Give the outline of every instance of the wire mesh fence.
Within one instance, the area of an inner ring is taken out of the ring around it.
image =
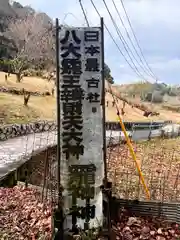
[[[6,141],[6,140],[21,136],[25,136],[31,134],[37,133],[48,132],[57,131],[57,126],[56,122],[52,121],[37,121],[35,122],[18,124],[14,124],[0,125],[0,141]]]
[[[4,179],[11,172],[17,172],[14,170],[18,169],[18,176],[25,180],[34,183],[35,181],[37,185],[42,186],[43,180],[45,176],[45,165],[47,161],[50,166],[54,164],[45,159],[50,159],[49,155],[50,156],[55,156],[56,154],[57,136],[57,132],[50,129],[48,132],[46,128],[46,131],[42,132],[36,132],[23,136],[23,135],[14,138],[10,138],[5,141],[0,141],[0,180]]]
[[[54,204],[57,203],[57,159],[56,155],[57,149],[57,132],[51,129],[46,129],[46,131],[42,132],[29,133],[28,135],[18,137],[4,141],[0,141],[0,178],[3,178],[9,171],[13,171],[18,168],[18,179],[27,182],[27,183],[41,187],[42,195],[42,199],[51,199]],[[146,182],[151,194],[151,200],[161,202],[178,202],[180,197],[180,182],[179,178],[180,172],[180,138],[172,138],[168,139],[153,139],[148,141],[134,142],[133,145],[135,152]],[[108,176],[113,185],[113,194],[122,199],[132,199],[145,200],[145,194],[140,181],[138,173],[126,143],[122,143],[122,134],[119,130],[117,131],[111,130],[107,135],[108,145],[107,154]],[[137,133],[137,131],[134,127],[132,134]]]
[[[161,202],[179,202],[180,198],[180,182],[179,178],[180,170],[180,138],[175,138],[173,139],[154,139],[149,141],[145,141],[137,143],[133,143],[134,148],[137,158],[139,164],[143,173],[146,183],[150,191],[151,195],[151,200]],[[118,198],[127,199],[131,199],[145,200],[146,198],[145,193],[140,181],[139,175],[136,169],[135,163],[133,159],[130,154],[128,147],[124,144],[108,149],[108,175],[113,184],[113,192]]]

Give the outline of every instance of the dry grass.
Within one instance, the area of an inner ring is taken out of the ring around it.
[[[16,76],[13,74],[10,75],[10,77],[8,77],[8,81],[6,83],[5,78],[5,74],[4,72],[0,72],[0,86],[9,87],[11,87],[17,89],[21,89],[23,88],[29,91],[34,91],[42,92],[42,93],[46,91],[50,91],[51,93],[52,88],[54,85],[53,81],[48,82],[48,81],[41,78],[35,77],[24,77],[22,81],[19,83],[16,82]]]
[[[126,104],[125,109],[124,107],[125,115],[122,117],[124,121],[135,121],[133,122],[140,121],[147,121],[147,122],[151,121],[166,120],[170,120],[169,117],[169,115],[163,116],[152,116],[148,117],[148,118],[143,116],[144,112],[136,108],[132,108],[130,105]],[[109,102],[109,106],[110,107],[106,108],[106,116],[107,120],[112,119],[112,121],[117,121],[117,112],[116,107],[112,107],[112,103],[113,99],[111,95],[112,94],[107,93],[106,96],[106,100],[110,101]],[[119,112],[123,106],[123,102],[119,100],[118,99],[118,104]],[[180,121],[180,118],[179,119]]]
[[[146,182],[151,193],[151,200],[172,201],[180,201],[180,138],[176,139],[158,139],[147,142],[145,142],[134,144],[134,148],[136,153],[137,159],[140,165]],[[144,191],[140,182],[138,173],[135,167],[135,164],[126,145],[122,145],[120,146],[109,150],[109,154],[108,159],[110,159],[108,163],[109,167],[109,179],[113,182],[114,188],[114,193],[120,197],[128,199],[145,199],[145,195]]]
[[[143,105],[144,105],[148,107],[148,109],[150,109],[155,112],[159,112],[160,114],[159,116],[155,117],[148,117],[147,120],[151,120],[149,119],[156,120],[172,120],[174,122],[180,122],[180,113],[169,109],[165,109],[163,108],[163,104],[152,104],[148,102],[143,102],[139,99],[141,98],[136,97],[135,99],[129,97],[128,99],[133,102],[138,104],[143,103]]]
[[[171,120],[175,122],[180,122],[180,112],[175,112],[175,109],[164,109],[163,104],[153,104],[146,102],[142,102],[139,97],[141,92],[146,90],[149,89],[150,85],[149,83],[138,83],[136,84],[130,84],[118,85],[114,85],[112,88],[114,92],[118,94],[121,93],[129,100],[135,103],[140,104],[140,103],[148,107],[148,109],[150,109],[155,112],[159,112],[161,114],[157,117],[151,117],[145,118],[149,121],[150,120],[155,120],[153,121],[160,120]],[[166,104],[167,104],[173,108],[174,108],[174,105],[178,105],[179,103],[179,97],[170,97],[170,96],[165,100],[167,100]],[[129,97],[131,96],[127,94],[129,93],[132,92],[130,93],[136,92],[136,96],[135,98]],[[144,120],[141,116],[141,118],[144,122]]]
[[[0,124],[11,123],[23,123],[40,120],[54,120],[56,115],[56,100],[52,96],[42,97],[37,97],[31,96],[29,102],[28,106],[26,108],[23,104],[23,96],[12,95],[10,94],[0,93]]]
[[[56,116],[56,101],[55,97],[50,96],[44,97],[35,96],[31,96],[27,108],[23,104],[23,96],[11,95],[13,94],[0,93],[0,124],[13,123],[22,123],[40,120],[55,120]],[[48,82],[48,81],[40,78],[34,77],[24,77],[22,81],[19,83],[16,82],[16,75],[11,74],[6,83],[5,78],[5,73],[0,71],[0,86],[9,87],[17,89],[21,89],[23,88],[29,91],[40,92],[51,91],[54,84],[52,81]]]
[[[0,123],[26,122],[39,119],[40,120],[44,119],[51,120],[55,119],[56,102],[54,97],[51,96],[47,97],[31,97],[29,101],[29,106],[24,108],[23,103],[23,97],[8,94],[0,93]],[[22,81],[19,83],[16,82],[16,76],[12,74],[8,79],[7,83],[5,80],[5,73],[0,71],[0,86],[9,87],[19,89],[23,88],[30,91],[36,91],[40,92],[51,91],[54,86],[53,81],[47,82],[49,81],[40,78],[34,77],[24,77]],[[155,116],[147,118],[143,116],[143,112],[139,109],[133,108],[126,103],[125,111],[125,115],[123,117],[123,121],[141,121],[172,120],[180,122],[180,113],[173,113],[170,111],[161,110],[160,116]],[[117,112],[115,107],[112,107],[113,98],[108,92],[106,95],[106,101],[109,101],[109,105],[106,109],[106,121],[117,121]],[[123,104],[119,99],[118,107],[121,109]],[[108,88],[107,83],[106,86]]]

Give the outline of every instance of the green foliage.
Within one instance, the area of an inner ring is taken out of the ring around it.
[[[147,94],[144,98],[143,100],[150,102],[151,102],[152,98],[152,93],[151,92],[147,93]]]
[[[162,103],[163,101],[163,94],[159,91],[152,91],[154,92],[150,92],[146,94],[143,100],[150,102],[157,103]]]
[[[159,91],[160,92],[156,91],[158,92],[154,92],[152,98],[152,102],[155,103],[162,103],[163,101],[163,94]]]
[[[40,69],[29,68],[23,71],[23,73],[24,76],[38,77],[42,77],[43,79],[43,71]]]
[[[0,60],[0,70],[3,71],[8,72],[10,68],[10,63],[5,60]]]
[[[105,63],[104,69],[105,73],[105,78],[110,84],[114,84],[114,80],[111,74],[111,71],[108,65]]]
[[[178,94],[178,89],[175,88],[171,88],[170,86],[168,94],[170,96],[177,96]]]
[[[13,3],[13,7],[16,8],[21,8],[22,10],[23,6],[18,2],[14,1]]]
[[[141,100],[146,101],[157,103],[159,103],[163,102],[163,96],[166,94],[170,96],[177,96],[178,94],[178,88],[176,87],[170,87],[167,85],[163,83],[155,83],[146,82],[142,83],[139,83],[133,84],[129,86],[128,95],[131,96],[134,94],[140,96]],[[153,95],[153,100],[152,98]]]

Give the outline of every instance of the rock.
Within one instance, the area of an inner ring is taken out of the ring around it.
[[[138,221],[136,217],[129,217],[127,224],[127,226],[131,226],[135,224],[138,224]]]

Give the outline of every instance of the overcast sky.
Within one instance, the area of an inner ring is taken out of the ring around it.
[[[146,59],[153,71],[160,81],[170,84],[180,84],[180,0],[124,0],[124,4],[139,42],[142,50]],[[37,10],[46,12],[50,17],[54,18],[58,17],[61,23],[65,23],[69,25],[78,26],[85,26],[85,22],[80,7],[78,0],[53,0],[49,1],[41,0],[20,0],[18,1],[24,5],[30,5]],[[109,36],[107,32],[105,32],[105,55],[107,63],[111,69],[115,82],[121,84],[141,80],[130,68]],[[127,54],[118,36],[104,5],[102,0],[93,0],[104,19],[106,25],[114,36],[124,55],[128,58]],[[89,0],[82,0],[90,23],[91,25],[96,26],[99,24],[99,18]],[[110,10],[125,38],[128,42],[127,36],[122,26],[117,13],[113,5],[112,0],[106,0]],[[114,0],[125,23],[129,32],[132,36],[129,26],[122,8],[120,0]],[[143,76],[148,80],[149,76],[142,71]]]

